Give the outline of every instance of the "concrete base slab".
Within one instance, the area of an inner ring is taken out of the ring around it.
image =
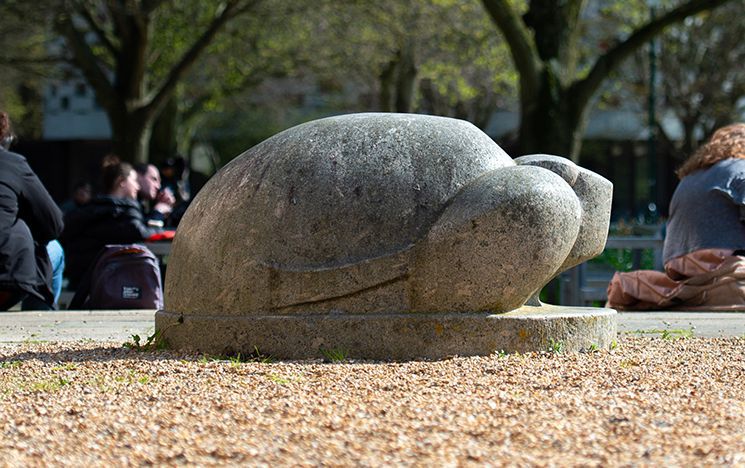
[[[609,347],[616,338],[617,326],[617,312],[611,309],[555,306],[546,305],[541,307],[526,306],[506,314],[472,313],[341,315],[261,316],[252,317],[220,316],[197,316],[161,311],[156,312],[156,331],[160,331],[170,347],[219,355],[252,354],[258,349],[262,354],[284,359],[318,358],[323,356],[323,350],[343,350],[347,357],[388,360],[437,359],[455,355],[487,355],[498,351],[511,352],[543,351],[556,346],[566,351]]]

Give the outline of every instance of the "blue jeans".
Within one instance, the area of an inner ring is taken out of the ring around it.
[[[57,240],[52,240],[47,245],[47,251],[53,268],[52,287],[52,292],[54,295],[54,306],[56,307],[62,289],[63,275],[65,263],[65,258],[63,248]]]
[[[46,246],[48,255],[52,266],[52,292],[54,296],[54,304],[50,305],[39,299],[33,296],[29,295],[24,298],[21,305],[22,310],[48,310],[57,308],[57,302],[61,292],[64,268],[64,252],[60,243],[56,240],[52,240]]]

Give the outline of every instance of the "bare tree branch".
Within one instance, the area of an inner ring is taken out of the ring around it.
[[[574,83],[572,87],[572,93],[580,108],[584,107],[589,101],[609,74],[618,67],[621,62],[668,26],[680,21],[689,16],[717,7],[726,3],[731,0],[690,0],[656,19],[635,30],[627,39],[613,47],[606,53],[598,58],[588,75],[583,79]]]
[[[104,70],[99,67],[97,59],[83,33],[73,26],[73,21],[69,14],[57,19],[57,28],[60,33],[66,40],[68,47],[72,48],[75,63],[87,80],[96,91],[97,96],[101,105],[108,109],[113,110],[118,102],[117,95]]]
[[[509,2],[505,0],[482,0],[483,5],[496,25],[501,31],[509,45],[514,64],[519,73],[521,82],[521,93],[528,95],[535,95],[538,89],[539,75],[541,69],[537,52],[530,36],[530,32]]]
[[[250,6],[254,6],[260,2],[254,1],[242,6],[238,0],[234,0],[227,3],[223,10],[213,20],[209,26],[184,54],[176,65],[171,70],[161,86],[150,101],[142,111],[147,114],[155,113],[164,105],[180,80],[194,63],[205,48],[209,46],[213,39],[222,27],[231,19],[237,15],[247,12]]]
[[[80,2],[76,2],[75,10],[86,22],[90,28],[95,34],[98,40],[112,55],[116,55],[118,51],[104,30],[92,15],[91,11]]]
[[[31,57],[26,56],[22,57],[10,56],[0,56],[0,65],[6,65],[12,67],[27,65],[35,65],[58,64],[69,61],[63,57],[59,56]]]
[[[161,6],[164,2],[164,0],[143,0],[142,4],[141,9],[146,16],[150,15],[154,11]]]

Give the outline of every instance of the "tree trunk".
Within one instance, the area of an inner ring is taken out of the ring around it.
[[[557,155],[577,161],[581,144],[581,139],[584,128],[584,108],[578,108],[573,95],[549,71],[544,71],[539,86],[539,93],[531,99],[521,99],[521,118],[519,140],[519,148],[520,154],[536,154],[540,153]]]
[[[163,110],[155,120],[152,131],[152,135],[149,146],[149,161],[156,164],[174,155],[178,152],[178,130],[180,113],[178,107],[178,101],[174,95],[168,101]]]
[[[402,112],[406,113],[410,112],[412,108],[416,82],[418,71],[416,65],[412,45],[407,43],[399,56],[400,58],[397,69],[395,108],[396,112]]]
[[[394,108],[393,89],[397,70],[399,62],[399,55],[398,55],[388,63],[382,71],[380,75],[380,110],[383,112],[392,112]]]
[[[147,163],[149,160],[149,142],[152,131],[153,124],[152,119],[145,119],[134,113],[126,113],[124,117],[116,118],[110,115],[110,119],[112,126],[112,141],[113,149],[116,155],[123,160],[133,163]]]
[[[412,110],[418,71],[415,61],[414,52],[411,45],[407,44],[396,52],[395,57],[385,66],[380,75],[380,107],[382,112],[402,112],[406,113]]]

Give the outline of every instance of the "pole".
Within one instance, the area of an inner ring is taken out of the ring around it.
[[[652,38],[649,44],[649,84],[648,107],[648,184],[649,188],[648,197],[649,201],[648,210],[652,217],[651,221],[656,222],[658,214],[657,177],[656,127],[656,65],[657,60],[656,53],[656,39]],[[656,14],[656,9],[655,2],[651,2],[650,7],[650,20],[654,21]]]

